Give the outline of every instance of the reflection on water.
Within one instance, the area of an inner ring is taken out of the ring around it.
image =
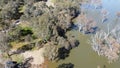
[[[120,17],[116,16],[118,15],[116,14],[120,12],[120,6],[119,8],[120,4],[120,0],[115,0],[117,1],[113,0],[102,0],[101,3],[101,8],[95,8],[93,4],[91,3],[84,3],[82,7],[82,11],[83,11],[87,14],[88,18],[93,17],[95,21],[96,21],[100,28],[105,30],[106,28],[106,26],[108,23],[110,28],[111,26],[111,29],[117,25],[120,25]],[[106,15],[107,20],[106,18],[105,21],[106,22],[102,23],[103,17],[103,13],[102,15],[101,11],[104,10],[108,12],[110,14]]]
[[[70,63],[70,62],[74,64],[76,66],[73,68],[97,68],[98,66],[102,68],[106,67],[107,68],[119,68],[120,66],[120,61],[114,62],[116,63],[109,64],[107,59],[105,57],[99,56],[98,55],[98,54],[93,51],[90,44],[88,44],[88,42],[89,36],[86,36],[77,31],[73,30],[75,31],[73,31],[66,33],[74,36],[76,36],[77,40],[78,38],[80,42],[80,46],[79,46],[76,48],[72,50],[71,49],[70,56],[64,60],[61,60],[57,63],[49,63],[49,68],[56,68],[57,65],[64,63]]]

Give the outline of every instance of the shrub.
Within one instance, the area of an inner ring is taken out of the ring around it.
[[[33,33],[31,29],[32,28],[26,27],[24,29],[23,27],[20,31],[20,34],[21,36],[32,35]]]

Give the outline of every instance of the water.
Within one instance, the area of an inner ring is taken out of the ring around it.
[[[117,62],[110,64],[109,64],[107,59],[106,58],[102,56],[98,56],[96,52],[93,51],[90,44],[88,44],[89,36],[86,36],[77,31],[72,31],[67,33],[72,35],[77,37],[75,38],[78,39],[79,39],[80,43],[80,45],[76,48],[72,50],[71,51],[70,56],[64,60],[62,60],[57,63],[55,62],[56,63],[51,63],[49,64],[49,68],[56,68],[56,66],[63,63],[67,63],[71,62],[71,63],[75,64],[75,68],[97,68],[98,64],[101,68],[103,68],[105,64],[106,68],[120,68],[120,60],[117,61]]]
[[[120,6],[119,8],[120,4],[120,0],[115,0],[117,1],[111,0],[102,0],[101,2],[101,6],[100,7],[102,8],[99,8],[99,5],[98,8],[95,9],[94,5],[89,3],[82,4],[84,5],[80,8],[82,8],[82,11],[84,11],[89,19],[90,18],[92,17],[97,23],[97,24],[101,29],[106,30],[107,28],[108,23],[111,30],[112,29],[117,25],[120,25],[120,17],[117,17],[116,13],[117,15],[117,12],[120,12]],[[108,13],[107,17],[106,15],[107,19],[103,24],[102,19],[102,15],[104,15],[100,12],[103,10],[106,10]]]
[[[69,32],[66,34],[70,34],[75,36],[77,40],[78,38],[80,42],[80,45],[76,48],[72,50],[71,49],[70,56],[64,60],[60,60],[60,61],[56,63],[57,62],[52,63],[51,61],[49,64],[49,68],[56,68],[56,66],[58,66],[60,64],[64,63],[68,63],[70,62],[74,64],[76,66],[73,68],[97,68],[97,66],[100,66],[100,68],[120,68],[120,60],[117,61],[113,63],[109,64],[107,58],[106,58],[102,56],[98,56],[97,53],[96,53],[92,50],[91,46],[88,42],[88,41],[90,37],[89,35],[84,35],[77,31],[74,30]],[[109,26],[111,29],[115,27],[115,25],[120,25],[120,19],[116,16],[116,12],[119,12],[120,10],[120,0],[102,0],[101,5],[102,3],[102,7],[100,8],[95,9],[94,6],[90,6],[88,2],[86,7],[86,5],[83,5],[82,8],[82,12],[83,10],[86,14],[88,18],[92,18],[96,21],[98,26],[103,30],[107,30],[107,24],[109,24]],[[102,24],[102,19],[101,10],[104,9],[108,11],[109,13],[108,17],[107,15],[108,19],[108,20],[103,23]]]

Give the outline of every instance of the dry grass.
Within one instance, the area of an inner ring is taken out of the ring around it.
[[[23,61],[24,59],[25,58],[21,55],[14,54],[16,55],[12,55],[11,57],[13,61],[17,61],[19,63]]]
[[[29,44],[29,42],[11,42],[12,48],[13,49],[17,49],[25,45]]]
[[[43,40],[41,39],[36,39],[31,42],[20,42],[14,41],[16,42],[11,42],[12,49],[17,49],[23,47],[25,45],[38,42]],[[36,48],[35,47],[35,49],[36,49]]]

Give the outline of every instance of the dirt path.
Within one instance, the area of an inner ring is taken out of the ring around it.
[[[26,58],[33,57],[33,62],[30,64],[35,65],[39,65],[39,67],[39,68],[40,68],[40,67],[44,62],[45,61],[44,58],[43,54],[44,52],[44,48],[40,48],[42,49],[31,51],[27,51],[24,53],[22,53],[23,56],[26,60]],[[34,68],[38,68],[38,67],[34,67]]]

